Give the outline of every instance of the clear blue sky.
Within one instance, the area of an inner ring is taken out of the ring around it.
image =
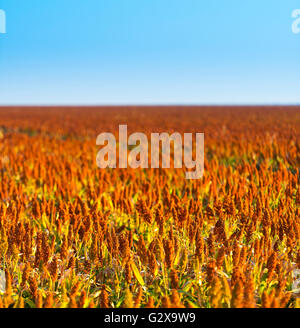
[[[300,7],[300,0],[124,0],[0,0],[0,9],[5,10],[7,18],[7,34],[0,34],[0,105],[38,104],[176,104],[300,104],[300,34],[292,34],[292,11]]]

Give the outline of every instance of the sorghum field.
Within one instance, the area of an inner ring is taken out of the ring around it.
[[[0,293],[0,307],[46,307],[97,307],[199,307],[203,308],[228,307],[300,307],[299,295],[295,289],[297,272],[300,268],[300,107],[250,108],[192,108],[124,108],[0,108],[0,267],[6,278],[6,285]],[[186,180],[182,169],[99,169],[96,164],[97,151],[96,136],[103,132],[117,132],[120,124],[128,124],[128,132],[182,132],[205,132],[205,172],[201,180]]]

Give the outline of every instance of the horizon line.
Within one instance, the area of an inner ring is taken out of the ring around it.
[[[217,104],[212,103],[192,104],[184,104],[180,103],[176,104],[164,104],[166,103],[161,104],[157,103],[157,104],[130,103],[102,104],[61,104],[56,104],[0,104],[0,108],[15,108],[19,107],[26,108],[37,108],[43,107],[47,108],[52,107],[299,107],[300,103],[284,103],[280,104],[264,103],[251,104],[247,103],[231,104],[227,103],[221,104],[217,103]]]

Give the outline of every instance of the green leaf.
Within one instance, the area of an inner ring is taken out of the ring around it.
[[[140,285],[144,286],[145,284],[143,279],[138,269],[134,263],[132,261],[131,266],[131,267],[133,271],[135,277],[140,284]]]

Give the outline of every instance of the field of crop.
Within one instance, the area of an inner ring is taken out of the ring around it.
[[[0,307],[95,307],[99,308],[136,307],[236,307],[300,307],[299,281],[300,265],[300,107],[280,108],[125,108],[0,108],[0,269],[7,282],[0,285]],[[196,180],[186,180],[182,169],[99,169],[96,164],[96,138],[99,133],[110,132],[117,134],[119,124],[128,124],[128,132],[182,132],[205,132],[205,170],[203,178]]]

